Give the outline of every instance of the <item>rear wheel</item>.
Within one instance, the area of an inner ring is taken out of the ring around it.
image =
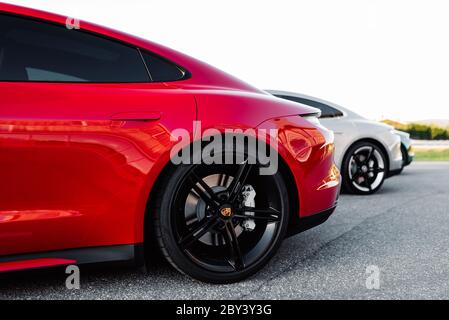
[[[355,194],[368,195],[377,192],[382,186],[386,177],[387,169],[387,163],[385,153],[376,144],[369,142],[358,142],[351,147],[348,151],[343,162],[343,186],[347,192]]]
[[[280,173],[268,176],[258,175],[259,164],[251,164],[247,160],[237,165],[182,165],[174,168],[169,174],[160,189],[155,210],[155,233],[162,252],[169,262],[181,272],[199,280],[212,283],[228,283],[238,281],[252,275],[265,265],[278,249],[285,235],[288,222],[288,203],[286,187]]]

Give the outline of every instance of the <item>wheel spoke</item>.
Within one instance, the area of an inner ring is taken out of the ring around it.
[[[371,147],[368,155],[366,161],[365,159],[365,163],[366,163],[368,164],[373,154],[374,150],[374,149],[375,148]]]
[[[235,214],[234,217],[243,219],[247,219],[262,220],[270,222],[279,222],[280,220],[280,212],[272,208],[264,209],[258,209],[250,207],[245,207],[237,209],[238,214]],[[250,212],[254,213],[254,215],[248,214],[248,212]]]
[[[252,165],[249,164],[247,159],[240,165],[237,173],[229,188],[230,202],[233,203],[237,198],[237,197],[240,193],[247,179],[252,168]]]
[[[195,190],[191,190],[190,194],[196,198],[196,199],[200,199],[201,197],[197,194]]]
[[[193,180],[190,180],[193,189],[199,197],[203,200],[211,207],[216,209],[218,206],[215,201],[212,200],[202,189],[197,186]],[[194,194],[195,196],[195,193],[191,193]]]
[[[218,203],[220,203],[219,199],[218,198],[214,192],[209,186],[207,183],[205,183],[203,179],[201,179],[192,169],[191,176],[191,181],[196,184],[195,182],[199,183],[200,185],[204,190],[208,196],[209,198]]]
[[[212,228],[218,223],[218,219],[215,217],[213,217],[209,219],[206,218],[195,224],[190,232],[179,240],[178,244],[184,249],[188,248],[191,245],[198,240]]]
[[[385,169],[383,168],[373,168],[368,172],[375,173],[384,173],[385,171]]]
[[[370,190],[368,191],[372,191],[372,186],[370,182],[369,183],[369,179],[368,175],[364,175],[365,180],[364,183],[365,187],[366,187]]]
[[[223,242],[222,237],[222,235],[218,233],[213,233],[212,236],[212,244],[215,246],[221,246]]]
[[[229,247],[231,256],[232,262],[231,264],[235,271],[239,271],[245,268],[244,261],[243,263],[243,258],[238,240],[237,235],[236,235],[233,223],[230,221],[226,224],[224,232],[224,237]]]

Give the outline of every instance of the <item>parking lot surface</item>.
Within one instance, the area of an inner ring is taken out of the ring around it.
[[[254,277],[241,283],[229,285],[206,285],[182,276],[165,264],[150,267],[147,273],[134,268],[81,269],[81,290],[68,290],[65,285],[65,275],[63,270],[44,271],[2,275],[0,279],[0,299],[222,299],[434,299],[449,298],[449,163],[415,163],[401,175],[387,180],[383,188],[378,194],[367,197],[343,195],[337,210],[328,222],[314,229],[286,240],[278,253],[268,266]],[[373,270],[379,270],[379,289],[368,289],[366,283]]]

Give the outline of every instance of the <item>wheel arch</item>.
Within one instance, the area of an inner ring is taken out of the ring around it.
[[[153,221],[152,214],[155,203],[157,199],[157,195],[164,180],[176,166],[168,158],[160,169],[157,177],[150,187],[150,190],[146,191],[147,196],[145,210],[143,217],[144,244],[148,242],[145,240],[153,240],[155,236],[153,232]],[[289,203],[289,216],[288,231],[296,226],[299,222],[300,215],[299,214],[300,209],[299,190],[293,174],[286,161],[280,152],[274,150],[267,144],[272,150],[277,153],[279,161],[279,169],[287,188]],[[185,148],[191,147],[195,141],[186,146]],[[223,139],[226,134],[222,134]]]

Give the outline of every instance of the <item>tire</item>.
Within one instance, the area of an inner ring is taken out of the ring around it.
[[[247,160],[239,165],[206,165],[202,164],[173,166],[164,177],[158,191],[153,209],[154,231],[159,248],[169,263],[180,272],[200,281],[218,284],[231,283],[240,281],[254,274],[267,264],[278,249],[286,234],[288,222],[289,204],[285,182],[280,173],[269,176],[257,176],[257,164],[250,166]],[[242,197],[241,188],[244,184],[246,192],[250,187],[257,193],[252,208],[266,211],[247,214],[248,204],[244,204],[244,211],[239,203]],[[251,215],[255,215],[253,230],[243,228]],[[240,171],[244,183],[239,185],[233,182],[239,175]],[[232,193],[233,188],[239,192]],[[216,204],[211,198],[217,199]],[[236,197],[235,203],[231,198]]]
[[[342,170],[343,174],[343,188],[347,193],[363,195],[370,195],[375,193],[380,190],[387,176],[388,168],[388,162],[383,150],[377,145],[373,143],[365,141],[361,141],[356,143],[350,147],[345,156],[343,162]]]

